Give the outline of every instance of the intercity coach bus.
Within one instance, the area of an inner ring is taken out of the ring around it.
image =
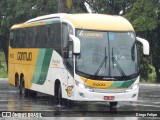
[[[143,53],[148,56],[149,52],[149,45],[147,41],[141,38],[135,36],[135,32],[131,24],[124,18],[119,16],[115,16],[98,14],[59,14],[54,14],[42,16],[26,21],[25,23],[13,25],[10,32],[8,78],[10,84],[17,87],[20,95],[35,97],[37,92],[45,93],[56,97],[59,102],[78,101],[105,101],[109,102],[111,106],[117,105],[118,101],[136,101],[138,96],[140,75],[139,74],[139,60],[137,48],[137,41],[140,41],[143,45]]]

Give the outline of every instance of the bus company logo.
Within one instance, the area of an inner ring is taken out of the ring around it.
[[[26,61],[32,61],[32,53],[30,52],[18,52],[17,55],[17,60]]]
[[[103,38],[103,33],[82,33],[78,35],[81,35],[79,36],[90,37],[94,37]]]
[[[105,86],[105,84],[103,83],[93,83],[93,86]]]

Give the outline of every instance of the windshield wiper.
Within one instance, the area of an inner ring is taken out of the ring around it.
[[[122,76],[126,76],[126,75],[124,71],[116,59],[115,59],[113,51],[113,46],[112,49],[112,59],[113,69],[114,67],[114,63],[116,63],[118,69]]]
[[[105,62],[105,69],[107,65],[107,60],[106,62],[107,58],[107,57],[106,53],[107,55],[106,50],[106,46],[105,49],[105,55],[103,60],[97,70],[94,75],[97,75]]]

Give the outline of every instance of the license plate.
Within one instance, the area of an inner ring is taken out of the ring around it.
[[[104,96],[104,100],[114,100],[116,98],[113,96]]]

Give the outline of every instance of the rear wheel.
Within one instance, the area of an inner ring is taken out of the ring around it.
[[[19,94],[20,94],[20,88],[19,90],[20,86],[19,81],[19,77],[17,76],[15,76],[15,87],[16,87]]]
[[[17,75],[15,78],[15,87],[19,88],[19,77]]]
[[[29,95],[29,90],[25,88],[25,82],[23,77],[20,82],[19,89],[19,95],[21,95],[23,97],[28,97]]]

